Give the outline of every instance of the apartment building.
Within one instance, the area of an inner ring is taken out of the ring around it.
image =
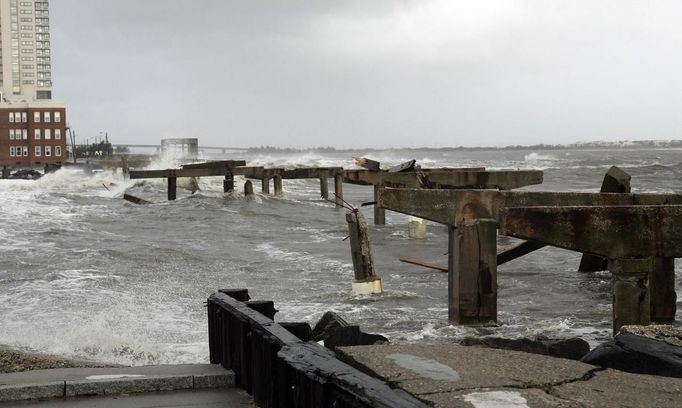
[[[49,5],[47,0],[0,0],[0,166],[17,167],[38,167],[47,164],[60,164],[67,161],[66,142],[66,114],[64,104],[52,101],[51,55],[49,21]]]

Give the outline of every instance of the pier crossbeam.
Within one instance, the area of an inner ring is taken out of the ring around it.
[[[530,185],[541,184],[543,180],[543,171],[486,171],[482,168],[453,168],[451,169],[426,169],[413,172],[406,172],[394,173],[382,171],[356,170],[345,170],[343,174],[345,183],[361,185],[371,185],[395,188],[465,189],[492,189],[509,190]]]

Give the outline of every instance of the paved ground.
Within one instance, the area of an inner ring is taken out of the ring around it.
[[[143,407],[239,407],[252,406],[252,399],[242,391],[234,388],[234,373],[217,365],[201,364],[175,365],[113,368],[74,368],[39,370],[5,374],[0,374],[0,408],[15,407]]]
[[[435,407],[498,408],[619,407],[640,407],[677,408],[682,407],[682,379],[633,374],[603,369],[575,361],[513,351],[454,345],[402,344],[376,346],[364,346],[340,348],[345,360],[364,371],[375,375],[407,391],[421,399],[431,402]]]
[[[9,403],[0,403],[0,408],[25,408],[29,407],[44,408],[60,408],[64,407],[85,408],[159,408],[163,407],[184,408],[195,407],[218,408],[250,408],[255,407],[250,396],[243,391],[235,388],[161,392],[141,394],[95,397],[82,397],[53,399],[40,402],[32,401]]]

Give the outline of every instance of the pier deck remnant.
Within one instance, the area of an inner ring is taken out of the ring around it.
[[[671,264],[661,260],[682,257],[682,195],[668,194],[516,192],[487,190],[435,190],[382,188],[379,195],[379,205],[387,209],[431,220],[448,226],[449,317],[452,322],[466,324],[496,319],[496,236],[493,232],[498,225],[501,234],[537,242],[536,249],[546,245],[555,246],[608,258],[614,276],[613,327],[616,332],[623,324],[648,324],[656,314],[669,313],[675,306],[675,295],[670,293],[669,279]]]

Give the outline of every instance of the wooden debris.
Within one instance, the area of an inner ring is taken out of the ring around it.
[[[137,197],[126,193],[123,195],[124,200],[137,204],[141,205],[152,204],[151,202]]]

